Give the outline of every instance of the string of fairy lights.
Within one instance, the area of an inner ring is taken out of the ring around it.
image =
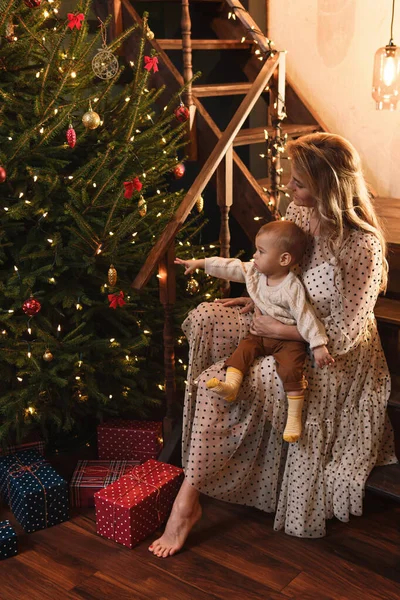
[[[269,195],[268,207],[276,219],[285,219],[281,215],[278,209],[281,191],[286,197],[290,197],[285,186],[280,185],[283,168],[276,165],[283,159],[290,159],[281,155],[284,153],[288,135],[282,133],[282,121],[287,117],[285,104],[282,97],[275,91],[277,98],[273,104],[274,114],[271,120],[274,131],[274,135],[270,135],[265,128],[264,135],[266,147],[266,151],[259,154],[260,158],[267,160],[267,171],[273,185],[271,190],[262,185],[263,191]],[[253,42],[257,47],[254,52],[259,61],[263,61],[275,55],[278,51],[274,49],[275,43],[270,39],[254,24],[250,25],[246,23],[244,19],[240,19],[241,25],[245,30],[246,34],[242,36],[241,41],[244,45],[250,35]],[[227,16],[228,20],[236,21],[240,13],[249,13],[241,4],[240,6],[231,6]],[[263,217],[254,217],[254,221],[263,220]],[[278,111],[278,101],[281,104],[279,113]],[[270,91],[270,86],[267,86],[265,91]],[[263,48],[260,48],[260,41],[262,42]]]
[[[278,158],[285,150],[287,135],[282,135],[281,122],[287,116],[283,108],[273,124],[274,129],[280,131],[279,135],[270,136],[265,129],[266,153],[259,154],[262,159],[267,158],[271,177],[279,178],[284,169],[275,167]],[[254,52],[259,61],[263,61],[277,52],[274,48],[274,42],[266,37],[263,32],[253,25],[247,27],[241,22],[247,33],[241,38],[241,42],[245,43],[249,34],[253,39],[254,43],[257,47]],[[60,73],[66,73],[71,79],[76,80],[79,76],[79,71],[74,64],[75,56],[69,57],[66,51],[61,53],[61,60],[66,61],[66,66],[59,66]],[[45,231],[42,226],[44,222],[48,221],[49,209],[44,208],[37,222],[37,226],[43,230],[47,243],[57,251],[57,243],[51,233]],[[80,359],[77,363],[77,367],[80,371],[74,376],[77,383],[77,395],[80,400],[85,397],[82,381],[84,363],[80,354]],[[65,107],[61,105],[53,108],[51,113],[37,125],[40,135],[46,135],[46,123],[51,117],[56,118]],[[43,11],[44,19],[53,18],[59,23],[57,3],[53,8],[54,0],[46,0],[50,6]],[[93,240],[93,246],[96,256],[104,251],[106,240]],[[236,20],[236,12],[241,10],[247,12],[245,8],[234,6],[228,14],[228,19]],[[78,297],[75,306],[76,311],[83,311],[83,305],[80,297]],[[27,347],[27,357],[32,358],[31,344],[37,340],[31,339]],[[276,209],[277,201],[270,199],[268,205],[273,213]],[[265,49],[260,47],[256,36],[263,36],[265,43]],[[137,127],[134,133],[130,138],[130,142],[134,142],[136,136],[143,132]],[[27,333],[32,337],[31,317],[27,321]],[[130,357],[127,353],[124,360],[136,362],[140,360],[137,356]],[[42,67],[34,75],[38,80],[43,76],[44,70]],[[98,96],[87,99],[91,108],[91,103],[96,104],[99,100]],[[142,171],[141,176],[144,180],[155,167],[151,169]],[[32,173],[32,180],[35,184],[40,178],[40,173]],[[58,323],[56,337],[59,341],[62,331],[62,326]],[[131,244],[135,244],[138,240],[137,231],[132,234]],[[118,342],[113,337],[109,341],[111,347],[118,346]],[[35,408],[31,406],[26,409],[29,416],[35,413]],[[142,209],[146,215],[147,209],[146,202],[141,195],[141,200],[143,200]],[[100,288],[105,294],[108,290],[108,284],[104,283]],[[55,285],[57,280],[53,277],[48,277],[48,283]],[[151,335],[151,331],[144,326],[142,332],[146,335]],[[182,359],[177,359],[185,371],[187,366]],[[145,118],[154,124],[152,114],[147,114]],[[74,176],[69,174],[65,178],[67,182],[72,182]],[[160,141],[164,144],[169,143],[163,134]],[[23,198],[25,192],[19,192],[18,201]],[[18,41],[18,36],[14,34],[14,27],[12,41]],[[96,181],[89,181],[93,188],[97,187]],[[160,383],[158,386],[160,390],[165,390],[165,385]],[[132,99],[127,95],[124,102],[129,103]],[[114,231],[108,231],[109,238],[114,235]],[[11,132],[8,141],[13,142],[13,136]],[[28,205],[32,203],[30,199],[23,200]],[[8,213],[9,207],[4,205],[3,210]],[[182,344],[184,338],[178,338],[178,344]],[[284,186],[280,186],[278,181],[278,190],[284,190]],[[160,195],[162,190],[157,189],[155,194]],[[158,212],[155,216],[160,218],[162,213]],[[15,264],[14,269],[19,275],[17,266]],[[11,314],[15,311],[11,309],[6,312]],[[45,43],[46,39],[44,35],[41,42]],[[137,324],[141,329],[142,325],[138,320]],[[22,382],[22,378],[18,376],[17,381]],[[3,329],[2,334],[6,335],[7,331]],[[143,92],[150,93],[146,87]],[[212,249],[214,245],[210,244],[208,248]],[[99,125],[104,125],[101,119]],[[205,294],[206,299],[211,294]],[[273,109],[277,108],[276,101]],[[165,148],[162,153],[167,154]],[[256,221],[262,217],[255,217]],[[134,66],[133,60],[130,66]],[[268,193],[268,189],[262,188]],[[112,400],[112,394],[108,397]],[[56,25],[53,30],[57,30]],[[176,156],[176,161],[180,160]],[[168,106],[163,109],[167,110]]]
[[[42,208],[36,225],[43,233],[45,241],[57,254],[57,238],[49,232],[44,224],[49,222],[49,217],[52,211],[48,208]],[[74,56],[68,57],[67,51],[62,51],[59,58],[65,62],[65,66],[59,66],[59,71],[72,79],[78,81],[79,71],[76,65]],[[79,360],[76,364],[77,370],[75,377],[77,392],[77,396],[80,401],[85,401],[87,397],[84,390],[83,377],[84,362],[81,352]],[[57,118],[65,107],[61,105],[52,108],[52,112],[47,114],[45,118],[36,126],[40,135],[46,136],[46,125],[51,118]],[[20,340],[27,345],[26,357],[33,360],[32,345],[39,340],[33,337],[32,316],[27,319],[27,333],[30,340]],[[60,23],[58,16],[58,5],[44,9],[43,15],[45,19],[54,18]],[[94,253],[98,255],[105,250],[106,240],[93,240]],[[33,199],[36,193],[32,190],[34,184],[40,183],[41,175],[37,172],[31,172],[30,191]],[[142,195],[139,204],[139,211],[142,218],[147,212],[147,205]],[[137,326],[146,337],[152,334],[150,330],[137,319]],[[186,120],[182,101],[176,112],[179,108],[179,121]],[[144,181],[156,167],[152,166],[149,170],[142,170],[141,177]],[[57,324],[55,338],[61,342],[62,324]],[[25,412],[26,416],[31,416],[37,413],[35,406],[29,406]],[[39,80],[44,75],[44,68],[39,68],[32,76]],[[139,357],[126,354],[124,359],[128,362],[139,362]],[[83,311],[83,306],[80,295],[75,304],[76,311]],[[25,192],[20,192],[17,198],[7,196],[6,201],[22,200]],[[53,357],[49,350],[45,350],[44,360],[52,361]],[[7,41],[18,42],[18,37],[14,31],[14,25],[12,25],[12,38]],[[115,338],[110,338],[109,343],[112,348],[120,346]],[[137,128],[129,141],[134,142],[136,136],[142,133],[141,129]],[[138,241],[138,230],[132,233],[132,245]],[[88,99],[91,111],[91,103],[96,104],[100,99],[95,96]],[[65,183],[72,183],[74,175],[65,175]],[[57,285],[56,277],[48,277],[48,284]],[[108,285],[106,281],[101,287],[101,292],[108,293]],[[153,116],[149,113],[143,118],[154,124]],[[7,206],[3,206],[3,210],[11,216],[13,211]],[[165,145],[169,143],[164,134],[161,138],[161,143]],[[14,135],[11,131],[7,141],[14,143],[13,137]],[[31,199],[23,199],[26,205],[33,204]],[[22,383],[24,379],[17,373],[17,382]],[[97,187],[96,181],[88,180],[93,188]],[[161,189],[157,188],[155,192],[156,197],[162,194]],[[128,104],[131,100],[131,96],[126,96],[124,101]],[[130,388],[124,388],[122,395],[127,395]],[[114,231],[108,231],[108,239],[114,235]],[[19,270],[16,264],[13,269],[19,275]],[[15,309],[9,309],[6,313],[13,314]],[[154,216],[158,219],[163,213],[159,212]],[[159,389],[165,389],[164,384],[158,384]],[[181,360],[182,367],[187,370],[187,366]],[[43,44],[47,41],[44,35],[41,40]],[[8,332],[4,329],[1,333],[6,336]],[[53,4],[55,0],[48,0],[49,5]],[[144,93],[148,94],[149,90],[144,87]],[[134,67],[134,62],[130,60],[130,66]],[[99,126],[103,125],[103,121],[99,120]],[[177,163],[179,161],[178,157],[174,157]],[[46,353],[51,358],[45,358]],[[162,153],[167,154],[165,148]],[[170,107],[165,106],[164,111]],[[57,27],[52,27],[55,32]],[[113,399],[111,394],[108,399]],[[67,149],[67,143],[63,144]],[[126,299],[130,301],[130,295]],[[163,198],[164,204],[167,199]]]

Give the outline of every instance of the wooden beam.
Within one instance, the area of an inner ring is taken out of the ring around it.
[[[192,39],[191,42],[192,46],[192,50],[230,50],[234,49],[239,50],[243,50],[248,49],[254,45],[253,40],[247,40],[243,43],[239,40],[202,39]],[[158,42],[161,48],[165,50],[182,50],[183,45],[182,43],[182,39],[160,39],[159,37]]]
[[[238,134],[234,141],[234,147],[265,142],[265,135],[264,131],[267,130],[269,136],[274,136],[274,128],[270,126],[266,127],[259,127],[246,129],[242,129]],[[321,130],[318,125],[284,124],[283,122],[282,127],[282,133],[287,134],[289,138],[294,138]]]
[[[204,165],[175,214],[149,254],[143,266],[132,284],[135,289],[141,289],[148,281],[161,257],[169,246],[190,212],[228,150],[246,118],[265,88],[279,62],[279,53],[265,63],[249,92],[243,100],[239,108]]]
[[[252,86],[252,82],[242,82],[238,83],[216,84],[209,84],[193,85],[193,93],[198,97],[211,97],[222,96],[243,95],[248,93]]]

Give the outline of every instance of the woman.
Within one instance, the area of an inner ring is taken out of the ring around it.
[[[163,536],[148,549],[161,558],[172,555],[181,548],[192,526],[201,516],[199,492],[227,501],[251,506],[276,514],[274,528],[295,536],[313,538],[325,535],[325,520],[334,516],[347,522],[350,514],[361,515],[365,481],[374,465],[395,462],[392,434],[386,414],[386,407],[390,392],[390,378],[377,331],[373,310],[379,292],[385,289],[387,280],[386,244],[365,185],[358,154],[348,141],[336,135],[317,133],[287,144],[293,173],[288,187],[294,194],[286,218],[293,220],[309,234],[308,248],[299,271],[317,315],[325,325],[329,339],[328,347],[336,363],[322,370],[317,370],[310,353],[305,374],[309,385],[303,412],[303,433],[298,443],[287,446],[282,440],[286,406],[283,387],[277,375],[273,358],[265,357],[255,362],[235,403],[229,404],[205,387],[211,377],[221,378],[224,359],[249,330],[254,334],[293,340],[302,340],[296,326],[285,325],[268,316],[246,314],[232,305],[242,303],[244,299],[204,303],[190,313],[182,326],[190,342],[188,382],[184,414],[183,448],[184,482],[177,497]]]

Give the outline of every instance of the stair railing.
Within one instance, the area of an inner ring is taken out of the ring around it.
[[[179,408],[176,400],[173,312],[176,294],[174,256],[174,247],[175,237],[215,172],[217,177],[217,200],[221,214],[220,239],[220,255],[229,258],[230,241],[229,214],[233,201],[233,143],[237,134],[260,96],[267,88],[269,82],[274,75],[278,78],[278,92],[275,107],[277,113],[283,109],[284,100],[285,64],[285,52],[274,51],[265,62],[246,96],[226,129],[222,134],[212,152],[177,210],[149,254],[131,286],[140,291],[147,283],[154,272],[158,268],[160,299],[165,312],[164,335],[164,352],[166,415],[164,421],[164,436],[169,437]],[[189,0],[182,0],[182,41],[184,64],[184,83],[190,82],[192,75]],[[250,33],[262,52],[267,52],[269,48],[266,38],[259,31],[254,21],[238,0],[226,0]],[[142,21],[128,0],[108,0],[113,3],[114,25],[114,36],[120,35],[123,30],[123,7],[135,21]],[[190,131],[194,132],[194,122],[196,106],[190,84],[185,99],[190,111]],[[152,44],[157,49],[158,44],[153,39]],[[173,70],[172,64],[168,67]]]
[[[165,326],[164,331],[166,415],[164,422],[164,428],[167,435],[171,430],[177,410],[175,383],[174,340],[172,333],[172,311],[175,298],[175,271],[173,260],[175,236],[182,226],[213,175],[217,171],[218,202],[221,213],[220,239],[222,256],[229,256],[229,213],[233,200],[233,142],[241,127],[258,99],[264,91],[275,71],[284,67],[284,52],[277,52],[266,61],[249,91],[196,178],[179,207],[150,252],[132,285],[134,289],[141,290],[147,283],[158,265],[158,276],[160,284],[160,298],[165,310]]]

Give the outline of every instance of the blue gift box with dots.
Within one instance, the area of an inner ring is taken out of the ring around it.
[[[67,483],[43,458],[39,453],[33,450],[26,450],[0,458],[0,490],[5,500],[9,505],[14,515],[27,533],[52,526],[69,519],[68,502],[68,488]]]
[[[17,537],[16,533],[14,529],[11,525],[9,519],[4,521],[0,522],[0,560],[8,558],[17,554],[18,551],[17,546]]]

